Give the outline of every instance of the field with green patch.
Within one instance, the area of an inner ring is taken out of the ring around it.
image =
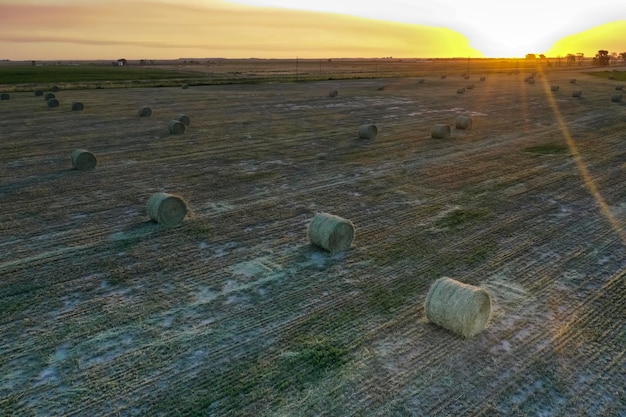
[[[619,82],[569,69],[537,75],[535,85],[524,82],[527,72],[470,73],[468,79],[455,72],[442,79],[438,69],[411,77],[166,87],[60,89],[58,108],[50,108],[30,91],[16,91],[0,103],[0,214],[0,415],[31,416],[626,416],[626,105],[609,100]],[[425,320],[423,304],[430,285],[443,275],[488,289],[494,301],[489,327],[472,339],[463,339]],[[308,244],[307,225],[316,212],[329,212],[349,219],[357,226],[354,243],[348,251],[332,255]],[[191,211],[181,226],[165,228],[148,220],[145,203],[158,190],[183,195]],[[79,147],[95,152],[99,164],[93,172],[71,170],[70,153]],[[167,123],[182,112],[192,120],[184,135],[169,135]],[[379,133],[375,141],[356,137],[359,124],[376,123]],[[450,139],[431,139],[430,130],[436,122],[453,126]],[[458,114],[474,118],[470,131],[453,128]],[[151,106],[152,117],[137,117],[140,105]],[[70,111],[74,100],[85,104],[83,112]],[[581,98],[571,97],[574,89],[584,92]],[[474,86],[457,95],[458,87]]]

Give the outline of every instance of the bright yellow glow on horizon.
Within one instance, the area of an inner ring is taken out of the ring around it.
[[[567,36],[554,43],[550,49],[544,53],[548,56],[560,56],[564,57],[570,54],[575,54],[582,51],[588,57],[594,56],[597,51],[601,49],[607,50],[611,53],[615,52],[619,53],[626,52],[626,20],[621,20],[609,23],[575,34]],[[615,34],[621,34],[621,36],[615,36]],[[583,51],[591,51],[587,54]]]
[[[541,11],[528,12],[529,4],[520,5],[519,11],[493,0],[425,0],[418,3],[410,0],[387,0],[383,3],[351,0],[329,2],[321,0],[308,1],[252,0],[230,1],[208,0],[0,0],[0,59],[33,60],[116,59],[122,57],[129,59],[173,59],[183,57],[269,58],[396,57],[444,58],[449,57],[520,57],[528,53],[544,53],[548,50],[559,52],[553,55],[582,52],[591,57],[601,48],[623,53],[626,45],[619,45],[624,33],[624,25],[607,25],[605,30],[586,31],[584,38],[574,35],[556,42],[573,31],[563,32],[563,26],[553,13],[553,6],[546,5]],[[519,29],[518,22],[530,13],[534,16]],[[616,15],[626,7],[618,5]],[[613,46],[606,41],[610,38],[615,41]]]

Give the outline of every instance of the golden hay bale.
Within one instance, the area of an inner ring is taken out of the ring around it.
[[[582,96],[582,91],[580,90],[574,90],[572,94],[572,97],[579,98]]]
[[[462,87],[457,89],[457,94],[463,94],[465,92],[465,88]]]
[[[366,139],[375,139],[377,135],[377,126],[373,124],[364,124],[360,126],[359,125],[358,134],[359,138]]]
[[[180,114],[174,119],[179,121],[182,123],[186,126],[189,126],[190,124],[190,119],[187,115],[183,114]]]
[[[45,93],[41,90],[35,90],[34,93],[35,96],[43,96],[43,93]]]
[[[572,80],[571,78],[569,82],[573,84],[574,84],[578,81],[574,78]]]
[[[483,82],[487,79],[486,78],[485,76],[481,76],[480,79],[481,82]]]
[[[59,107],[59,101],[55,98],[51,98],[47,100],[46,100],[48,107],[55,108],[55,107]]]
[[[474,84],[470,84],[468,85],[467,85],[466,89],[470,89],[470,90],[474,88]]]
[[[611,102],[621,102],[622,100],[622,94],[613,94],[611,97]]]
[[[8,100],[10,99],[10,95],[7,93],[3,93],[1,94],[0,95],[0,100]]]
[[[187,212],[187,204],[181,197],[163,192],[154,193],[148,200],[147,205],[147,213],[152,220],[169,227],[179,225],[183,220]]]
[[[178,120],[171,120],[168,125],[168,129],[171,134],[176,134],[176,135],[184,133],[186,128],[184,123]]]
[[[144,106],[143,106],[138,109],[138,115],[141,117],[147,117],[151,116],[152,112],[150,107]]]
[[[532,78],[527,80],[528,84],[535,84],[535,80]]]
[[[332,90],[334,91],[329,92],[328,96],[331,97],[337,97],[338,95],[338,91],[336,90]]]
[[[436,124],[432,127],[431,132],[431,136],[432,138],[441,139],[446,139],[450,137],[451,131],[450,126],[446,124]]]
[[[615,86],[615,90],[620,90],[620,91],[624,89],[624,86],[622,85],[617,85],[619,86]]]
[[[554,85],[552,86],[551,87],[551,91],[555,92],[559,90],[559,86],[558,85]]]
[[[425,79],[419,79],[418,82],[418,84],[421,84],[425,83]]]
[[[472,118],[468,116],[464,116],[460,115],[462,116],[457,116],[455,123],[455,125],[456,129],[471,129],[472,125]]]
[[[84,149],[77,149],[71,153],[71,161],[74,168],[80,171],[87,171],[95,169],[97,164],[97,160],[94,154]]]
[[[84,106],[82,102],[73,102],[71,106],[72,111],[80,111],[84,110]]]
[[[481,332],[486,326],[491,314],[491,296],[485,289],[462,283],[450,278],[444,277],[435,281],[430,288],[425,301],[425,312],[429,321],[466,338],[471,337]]]
[[[447,75],[443,74],[445,75],[441,75],[441,79],[446,79],[447,77]]]
[[[342,251],[349,248],[353,240],[355,232],[355,228],[352,222],[338,216],[326,213],[317,213],[311,221],[309,225],[308,232],[309,241],[314,245],[318,246],[332,253]]]

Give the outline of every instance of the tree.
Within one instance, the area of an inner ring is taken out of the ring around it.
[[[580,52],[576,53],[577,60],[579,64],[580,65],[584,58],[584,53]]]
[[[570,53],[566,55],[566,61],[568,66],[569,66],[575,63],[576,59],[576,57],[575,55]]]
[[[535,60],[536,58],[536,54],[532,53],[527,53],[529,54],[526,54],[525,58],[529,60]]]
[[[611,58],[608,51],[606,50],[599,50],[596,56],[597,61],[596,61],[599,66],[608,66],[610,62]]]
[[[626,64],[626,52],[621,52],[620,55],[621,59],[624,64]]]

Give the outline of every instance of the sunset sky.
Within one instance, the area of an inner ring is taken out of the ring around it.
[[[377,1],[355,0],[61,0],[0,0],[0,59],[20,60],[143,59],[173,59],[182,57],[271,58],[382,57],[521,57],[528,53],[543,53],[554,56],[580,52],[592,57],[601,48],[617,53],[626,51],[626,1],[602,0],[575,3],[549,0],[527,0],[516,3],[492,0],[393,0]]]

